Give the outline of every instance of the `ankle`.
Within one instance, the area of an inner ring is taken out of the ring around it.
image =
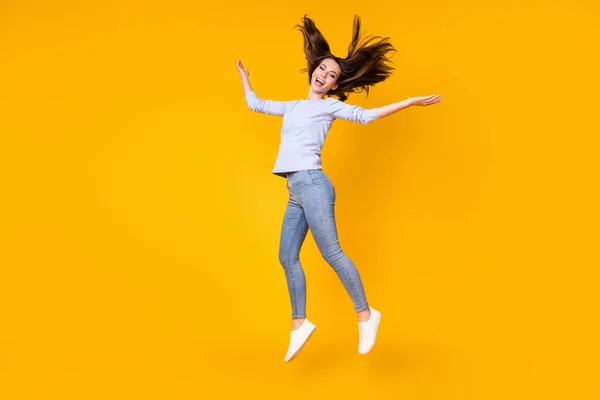
[[[371,312],[370,308],[365,309],[357,313],[359,323],[360,322],[365,322],[369,320],[371,316]]]
[[[305,318],[294,318],[296,319],[292,319],[292,330],[296,330],[297,329],[301,326],[302,326],[305,320]]]

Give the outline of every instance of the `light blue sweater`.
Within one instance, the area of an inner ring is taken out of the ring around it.
[[[274,168],[272,172],[279,176],[285,177],[287,172],[311,169],[321,169],[321,152],[327,135],[333,121],[338,118],[365,124],[378,118],[377,108],[367,109],[354,105],[350,105],[331,97],[325,99],[311,100],[276,101],[259,99],[253,91],[247,91],[245,97],[249,108],[254,111],[272,115],[283,116],[280,145]]]

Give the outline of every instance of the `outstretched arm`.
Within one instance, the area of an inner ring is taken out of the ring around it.
[[[431,95],[424,97],[416,97],[410,98],[394,103],[387,105],[369,109],[354,105],[347,104],[338,100],[332,102],[329,106],[329,112],[333,117],[365,124],[377,119],[385,117],[410,106],[425,106],[437,103],[442,100],[440,95]]]
[[[266,114],[281,116],[285,115],[286,107],[286,103],[277,101],[265,100],[258,98],[251,87],[249,80],[249,74],[248,70],[244,68],[243,64],[238,59],[237,66],[242,82],[245,98],[250,109],[254,111]]]
[[[366,109],[360,106],[348,104],[336,99],[330,98],[331,100],[328,105],[328,112],[335,118],[366,124],[378,118],[377,112],[377,108]]]
[[[432,94],[432,95],[421,97],[415,97],[406,99],[398,102],[383,106],[377,108],[377,112],[378,118],[382,118],[390,115],[405,108],[412,106],[426,106],[435,104],[441,101],[442,97],[440,95],[436,95]]]

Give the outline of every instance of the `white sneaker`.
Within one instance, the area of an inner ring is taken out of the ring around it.
[[[310,322],[306,318],[303,323],[300,327],[296,329],[291,331],[290,337],[290,341],[287,353],[284,360],[288,362],[294,359],[306,343],[316,328],[316,326]]]
[[[380,322],[381,316],[380,312],[370,307],[371,314],[370,319],[365,322],[358,322],[359,336],[359,341],[358,352],[361,354],[365,354],[369,352],[375,344],[378,328]]]

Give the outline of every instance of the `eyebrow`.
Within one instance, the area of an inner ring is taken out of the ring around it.
[[[337,76],[338,75],[335,71],[331,70],[329,72],[333,73]],[[326,70],[327,69],[327,65],[323,63],[320,65],[325,66]]]

